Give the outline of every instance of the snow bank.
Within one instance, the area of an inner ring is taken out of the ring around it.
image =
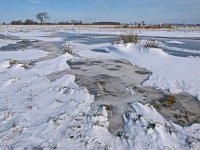
[[[166,89],[173,93],[177,93],[184,92],[192,95],[196,97],[200,100],[200,83],[199,79],[200,73],[200,57],[179,57],[170,55],[165,52],[161,49],[152,48],[146,49],[140,44],[136,45],[132,44],[124,45],[112,45],[108,43],[101,44],[97,44],[89,45],[76,42],[72,42],[69,44],[75,45],[75,49],[77,49],[80,56],[87,57],[94,57],[92,58],[98,57],[111,59],[120,57],[129,60],[130,62],[148,70],[152,72],[152,74],[147,81],[143,82],[145,86],[152,86],[164,90]],[[105,54],[92,52],[91,49],[102,49],[111,52]],[[166,45],[162,44],[162,48]],[[186,49],[181,50],[186,52]],[[194,49],[192,52],[196,52]]]
[[[0,136],[1,137],[0,144],[0,149],[6,150],[11,148],[16,150],[41,148],[46,149],[81,149],[103,149],[107,148],[114,149],[118,148],[122,149],[123,145],[120,146],[120,139],[110,134],[107,128],[109,123],[107,116],[107,112],[104,106],[100,106],[98,111],[91,111],[90,104],[94,101],[94,96],[90,95],[86,88],[80,88],[74,81],[76,76],[69,74],[65,74],[53,82],[48,79],[48,76],[67,70],[69,67],[65,61],[73,57],[68,54],[64,54],[56,58],[36,63],[32,69],[25,69],[21,63],[10,67],[8,61],[0,63],[0,67],[1,71],[0,76]]]
[[[16,40],[4,39],[0,39],[0,47],[6,46],[10,44],[17,44],[15,43],[20,42],[20,40]]]
[[[182,52],[193,53],[200,54],[200,50],[196,49],[193,49],[181,48],[171,46],[167,46],[166,44],[160,42],[160,46],[163,48],[170,50],[178,51]]]
[[[137,102],[131,104],[132,108],[137,111],[135,112],[127,112],[125,116],[124,114],[125,129],[124,140],[127,140],[129,144],[129,148],[137,150],[142,150],[149,149],[147,150],[166,149],[171,149],[182,150],[182,149],[186,150],[193,149],[197,150],[200,146],[200,141],[199,143],[200,137],[200,125],[198,124],[193,124],[192,126],[188,127],[182,127],[175,124],[171,122],[166,121],[152,106],[147,104],[145,105]]]
[[[25,51],[0,51],[0,62],[2,61],[14,59],[12,60],[27,60],[38,59],[38,58],[46,56],[49,53],[41,50],[29,49]]]
[[[173,56],[166,53],[161,49],[149,48],[151,49],[146,49],[139,45],[128,44],[127,46],[122,46],[124,45],[117,46],[116,44],[115,48],[120,52],[115,51],[118,53],[123,57],[131,61],[132,63],[151,71],[152,73],[148,80],[144,82],[145,87],[146,86],[151,86],[159,88],[165,90],[163,89],[168,89],[173,93],[185,92],[192,95],[196,97],[200,100],[200,82],[199,78],[200,74],[200,58],[186,57],[187,58]]]

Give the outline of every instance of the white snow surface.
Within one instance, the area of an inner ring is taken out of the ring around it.
[[[125,134],[123,135],[124,139],[126,139],[130,145],[129,146],[130,149],[140,150],[144,150],[149,149],[147,150],[168,149],[173,149],[177,150],[188,149],[193,149],[198,150],[200,146],[200,141],[199,143],[200,135],[200,124],[193,124],[192,126],[188,127],[182,127],[175,124],[171,122],[166,121],[153,107],[154,106],[148,105],[149,104],[144,105],[138,102],[135,102],[131,104],[132,108],[136,110],[136,114],[135,112],[128,112],[124,115],[125,129]]]
[[[30,69],[25,69],[22,64],[17,64],[10,66],[9,59],[26,60],[36,59],[49,54],[41,50],[25,50],[27,51],[5,52],[0,52],[0,146],[0,150],[7,150],[12,149],[16,150],[27,149],[36,149],[43,148],[44,150],[55,149],[61,150],[70,149],[85,149],[89,150],[98,149],[123,150],[125,149],[130,150],[134,149],[138,150],[173,149],[193,149],[198,150],[200,146],[200,124],[194,124],[188,127],[182,127],[164,119],[151,105],[144,105],[136,101],[129,105],[134,109],[123,115],[124,121],[124,131],[116,135],[112,134],[108,131],[109,120],[107,111],[105,106],[99,106],[99,110],[91,110],[90,104],[94,102],[94,96],[89,94],[87,89],[79,86],[74,82],[75,76],[70,74],[66,74],[59,78],[51,82],[49,77],[53,74],[70,69],[65,61],[74,57],[66,53],[55,58],[38,62]],[[195,58],[191,57],[185,58],[172,56],[167,54],[161,49],[145,49],[140,45],[129,44],[127,45],[112,45],[108,43],[91,45],[81,44],[75,41],[71,43],[82,57],[118,58],[124,58],[137,65],[152,71],[152,75],[143,85],[152,86],[163,89],[168,89],[172,92],[185,92],[197,97],[200,99],[200,84],[198,78],[200,75],[200,58]],[[43,32],[37,31],[22,33],[16,33],[16,35],[23,39],[27,38],[32,40],[42,36],[46,38]],[[112,52],[108,54],[95,53],[90,50],[95,48],[99,48]],[[110,48],[116,48],[112,51]]]
[[[129,44],[127,45],[118,45],[114,46],[120,51],[115,52],[118,53],[123,57],[127,59],[134,64],[138,65],[140,67],[146,68],[152,72],[152,74],[147,81],[143,82],[145,86],[151,86],[156,87],[160,89],[169,89],[171,93],[177,93],[184,92],[192,95],[196,97],[200,100],[200,79],[199,81],[200,73],[200,58],[198,57],[178,57],[170,55],[163,51],[162,49],[154,48],[145,49],[140,45]]]
[[[17,44],[15,43],[20,42],[20,40],[16,40],[4,39],[0,39],[0,47],[6,46],[10,44]]]
[[[200,73],[200,57],[179,57],[170,55],[165,52],[161,49],[157,48],[152,48],[146,49],[140,44],[135,45],[130,43],[131,44],[112,45],[108,43],[103,44],[99,44],[89,45],[76,42],[78,41],[73,42],[72,40],[71,44],[75,46],[75,48],[79,50],[78,52],[81,56],[88,57],[103,57],[111,59],[112,58],[118,58],[120,57],[129,60],[133,64],[146,69],[152,72],[152,74],[146,82],[142,83],[146,86],[152,86],[164,90],[168,90],[172,93],[179,93],[184,92],[196,97],[200,100],[200,79],[199,81]],[[107,54],[91,52],[91,49],[95,49],[95,48],[109,51],[111,52]],[[182,50],[185,51],[187,50]]]
[[[28,49],[29,50],[21,51],[0,51],[0,62],[4,61],[5,60],[27,60],[38,59],[38,58],[46,56],[49,53],[42,50]]]
[[[172,44],[186,44],[180,41],[178,41],[172,40],[174,41],[167,41],[167,43]]]
[[[132,33],[137,34],[141,36],[148,36],[167,37],[200,37],[200,28],[186,28],[180,29],[182,28],[168,29],[127,29],[117,28],[113,28],[110,26],[98,26],[88,25],[90,26],[85,25],[81,26],[67,25],[41,25],[43,26],[35,25],[28,25],[22,26],[24,25],[16,26],[11,25],[9,26],[5,25],[7,26],[0,26],[0,34],[9,34],[26,32],[30,32],[30,31],[34,33],[35,31],[44,32],[48,33],[46,32],[58,31],[70,33],[76,33],[95,34],[108,34],[115,35],[128,34]],[[48,40],[49,38],[45,39]]]
[[[51,31],[42,31],[32,30],[34,31],[20,32],[2,32],[1,34],[5,35],[9,35],[19,37],[21,39],[32,40],[36,40],[48,42],[56,42],[64,40],[60,37],[51,37],[51,35],[55,32]]]
[[[70,33],[74,33],[91,34],[107,34],[114,35],[131,34],[136,34],[140,36],[158,37],[176,37],[180,38],[185,37],[200,37],[200,33],[199,31],[195,31],[195,32],[189,30],[187,31],[181,31],[174,29],[176,30],[163,30],[165,29],[157,30],[152,30],[138,29],[140,30],[134,29],[133,30],[127,29],[92,29],[75,29],[73,30],[64,30],[64,32]]]
[[[65,62],[73,57],[67,53],[56,58],[36,63],[33,69],[27,70],[23,68],[21,64],[17,64],[4,70],[0,70],[0,127],[0,149],[5,150],[14,149],[14,150],[42,148],[47,150],[56,148],[60,150],[69,149],[106,149],[116,150],[133,149],[140,150],[151,149],[149,150],[170,148],[171,149],[198,149],[200,136],[200,125],[196,124],[184,128],[167,121],[160,115],[156,111],[151,105],[143,105],[137,102],[131,104],[132,108],[137,112],[128,112],[124,116],[124,127],[125,131],[115,135],[111,134],[108,130],[109,123],[107,109],[103,106],[99,106],[99,110],[91,110],[90,105],[94,100],[94,96],[90,95],[87,89],[79,87],[74,81],[76,76],[68,74],[52,82],[46,77],[50,74],[68,69],[70,68]],[[155,123],[155,127],[151,126]]]
[[[107,113],[104,106],[101,106],[98,111],[91,111],[90,106],[94,99],[94,96],[90,95],[86,88],[80,88],[74,81],[76,76],[67,74],[53,82],[50,81],[47,77],[49,74],[69,69],[69,66],[65,62],[72,57],[67,54],[65,54],[50,60],[38,62],[32,69],[28,70],[23,67],[22,64],[17,64],[11,67],[9,66],[7,61],[0,63],[0,109],[0,149],[4,150],[13,149],[17,150],[26,149],[32,149],[41,147],[45,149],[54,149],[56,148],[60,150],[69,149],[94,149],[103,149],[108,145],[112,150],[117,148],[122,149],[123,145],[119,146],[121,140],[110,134],[107,129],[108,123]]]
[[[171,50],[183,52],[192,53],[200,54],[200,50],[194,49],[180,48],[176,47],[168,46],[165,44],[160,42],[160,46],[163,48],[165,48]]]

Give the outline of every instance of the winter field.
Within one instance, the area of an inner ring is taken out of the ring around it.
[[[200,150],[200,28],[146,30],[142,29],[123,29],[110,26],[59,26],[44,26],[0,26],[0,150],[64,150],[69,149],[102,150],[171,150]],[[139,35],[139,40],[135,43],[125,43],[121,41],[113,42],[121,35],[133,35]],[[144,46],[149,41],[157,42],[158,46],[152,47]]]

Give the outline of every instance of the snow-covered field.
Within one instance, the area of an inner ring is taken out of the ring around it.
[[[85,25],[81,26],[67,25],[53,25],[49,26],[47,25],[41,26],[37,25],[25,26],[16,26],[12,25],[10,26],[2,25],[4,26],[0,26],[0,32],[6,34],[14,33],[19,32],[27,32],[34,31],[32,32],[38,31],[47,32],[56,31],[54,30],[70,33],[71,31],[71,33],[100,34],[108,34],[117,35],[134,33],[139,35],[142,36],[148,36],[167,37],[195,37],[199,38],[200,32],[200,28],[191,28],[163,29],[158,30],[152,29],[132,29],[114,28],[117,26],[109,26]]]
[[[75,75],[70,74],[66,74],[51,81],[49,77],[56,73],[65,71],[70,69],[66,61],[74,57],[68,53],[62,54],[56,57],[47,59],[38,59],[48,57],[49,54],[55,52],[47,52],[41,49],[36,49],[28,48],[24,50],[12,51],[0,51],[0,150],[14,149],[18,150],[25,149],[56,149],[60,150],[71,149],[120,149],[152,150],[159,149],[193,149],[198,150],[200,146],[200,124],[194,124],[188,127],[182,127],[170,121],[165,119],[149,104],[144,105],[140,102],[133,102],[129,104],[131,109],[127,110],[127,113],[123,114],[124,124],[124,131],[117,133],[116,135],[109,132],[108,127],[109,123],[108,114],[106,106],[102,105],[96,110],[91,109],[90,105],[94,102],[95,98],[85,87],[79,87],[75,82]],[[144,86],[152,86],[162,90],[166,89],[173,93],[185,92],[199,99],[200,100],[200,57],[179,57],[170,55],[161,49],[155,48],[146,49],[140,44],[135,45],[131,44],[112,45],[109,43],[87,45],[77,40],[67,41],[74,47],[77,53],[82,57],[92,57],[112,59],[114,57],[128,60],[133,64],[151,71],[152,73],[148,80],[144,82]],[[17,40],[5,39],[0,39],[0,47],[6,46],[10,44],[15,44],[20,40],[38,40],[44,42],[66,42],[64,38],[54,34],[58,32],[73,33],[78,33],[121,34],[128,31],[121,31],[115,32],[111,29],[107,30],[99,29],[81,29],[76,27],[64,28],[57,26],[52,27],[30,26],[24,27],[14,26],[4,27],[0,28],[0,34],[18,37]],[[200,37],[200,30],[194,30],[180,31],[132,31],[144,35],[152,36],[187,37]],[[90,50],[93,49],[102,49],[111,53],[106,54],[96,53]],[[30,68],[26,66],[26,61],[36,61]],[[185,44],[178,41],[170,41],[170,43],[181,44]]]

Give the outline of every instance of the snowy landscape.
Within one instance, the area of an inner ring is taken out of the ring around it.
[[[0,26],[0,150],[7,150],[33,150],[51,150],[81,149],[94,150],[98,149],[109,150],[133,150],[155,150],[159,149],[166,150],[200,150],[200,28],[145,30],[147,29],[131,29],[101,28],[97,26],[50,26],[46,25],[40,26]],[[113,44],[111,40],[117,39],[121,35],[138,35],[140,40],[136,43],[126,43],[122,41]],[[159,43],[159,47],[145,47],[145,42],[152,41]]]

